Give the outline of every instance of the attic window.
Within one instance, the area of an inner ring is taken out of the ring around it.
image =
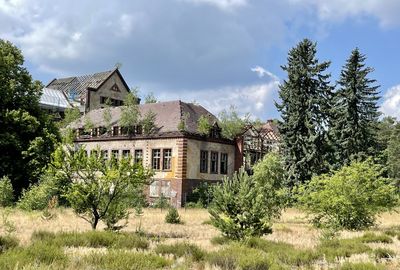
[[[120,92],[120,90],[118,86],[116,85],[118,84],[114,84],[111,88],[112,91]]]
[[[219,128],[216,126],[215,126],[211,128],[210,133],[210,137],[213,138],[218,138],[222,137],[220,135],[220,128]]]

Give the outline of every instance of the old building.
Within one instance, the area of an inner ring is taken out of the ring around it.
[[[123,77],[118,69],[108,71],[87,75],[64,78],[54,79],[44,88],[42,96],[40,100],[40,106],[51,111],[64,111],[67,106],[79,107],[82,113],[103,107],[109,101],[111,106],[121,106],[125,97],[129,92],[129,88]],[[65,105],[66,102],[69,106]]]
[[[111,116],[111,127],[108,132],[103,117],[104,109],[91,110],[86,116],[92,121],[93,127],[89,133],[84,131],[85,116],[69,126],[77,131],[76,145],[85,146],[89,155],[95,153],[96,149],[100,149],[105,157],[115,156],[119,158],[128,155],[133,157],[134,162],[141,162],[145,166],[155,171],[154,180],[147,191],[150,202],[162,194],[170,199],[175,206],[182,206],[195,186],[204,181],[215,183],[224,177],[232,175],[235,169],[235,142],[224,139],[220,136],[220,130],[215,116],[201,106],[179,101],[171,101],[151,104],[138,105],[142,117],[151,110],[155,115],[155,128],[151,134],[144,134],[141,126],[136,126],[134,134],[128,135],[124,129],[120,127],[119,122],[122,112],[121,107],[110,108]],[[197,122],[201,115],[207,116],[212,126],[209,136],[201,136],[197,130]]]
[[[242,135],[237,138],[236,143],[238,155],[237,153],[236,158],[236,167],[244,166],[247,171],[251,173],[252,167],[256,162],[263,158],[263,156],[269,152],[274,151],[280,151],[280,138],[278,128],[276,123],[272,120],[268,120],[267,122],[254,125],[248,125]]]

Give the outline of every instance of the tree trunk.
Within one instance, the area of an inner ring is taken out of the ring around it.
[[[93,217],[91,225],[93,230],[96,230],[96,228],[100,219],[100,217],[96,209],[93,209]]]

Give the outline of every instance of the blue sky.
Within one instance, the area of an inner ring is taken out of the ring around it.
[[[112,69],[117,62],[122,63],[121,72],[131,87],[138,86],[142,95],[151,91],[161,100],[179,99],[198,102],[211,111],[217,113],[234,105],[242,114],[248,112],[261,119],[279,117],[273,103],[278,97],[279,83],[287,76],[279,67],[285,64],[288,50],[303,38],[309,38],[317,42],[319,60],[331,60],[332,83],[337,79],[341,68],[353,48],[357,47],[368,56],[367,64],[376,70],[370,77],[377,80],[382,94],[381,109],[385,114],[400,117],[400,4],[398,0],[224,0],[135,0],[131,1],[79,0],[62,1],[46,0],[0,0],[0,38],[12,41],[23,51],[28,69],[34,78],[46,83],[55,78],[92,73]]]

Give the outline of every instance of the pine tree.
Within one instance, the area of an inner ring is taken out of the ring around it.
[[[331,62],[324,62],[320,63],[316,57],[316,44],[306,38],[289,51],[287,65],[281,68],[288,73],[288,77],[280,87],[279,95],[282,103],[276,105],[281,114],[282,120],[279,125],[283,146],[285,164],[289,185],[304,182],[310,179],[313,174],[318,174],[326,171],[328,166],[327,161],[329,154],[329,147],[327,133],[327,129],[329,125],[329,115],[332,92],[332,88],[329,81],[330,75],[325,73]]]
[[[378,86],[374,85],[376,81],[367,77],[374,69],[365,66],[366,57],[356,47],[352,52],[349,58],[343,68],[338,83],[340,87],[335,94],[333,110],[332,135],[335,146],[335,154],[336,168],[350,163],[351,159],[363,158],[374,155],[377,151],[378,140],[376,135],[379,115],[377,103],[379,98],[378,94]]]

